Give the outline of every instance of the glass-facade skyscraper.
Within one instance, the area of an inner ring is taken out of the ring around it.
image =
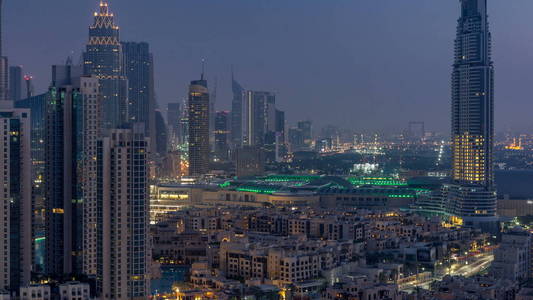
[[[128,100],[128,82],[123,69],[123,54],[122,47],[119,36],[119,28],[114,21],[114,14],[110,12],[107,1],[100,1],[99,11],[94,13],[94,22],[89,29],[89,41],[83,56],[84,62],[84,75],[95,75],[100,80],[100,91],[103,97],[103,129],[115,128],[127,122]]]
[[[236,81],[232,72],[232,88],[233,96],[232,100],[231,121],[231,128],[232,144],[238,146],[243,145],[243,106],[244,90],[242,86]]]
[[[458,21],[452,78],[452,175],[454,184],[448,187],[448,209],[451,214],[460,218],[464,225],[471,226],[482,226],[482,223],[496,220],[496,194],[494,184],[493,155],[494,117],[494,69],[491,57],[491,35],[489,29],[487,17],[487,0],[461,0],[461,15]]]
[[[139,123],[143,123],[145,127],[146,133],[152,140],[152,145],[155,145],[155,106],[154,83],[154,74],[153,57],[150,51],[149,43],[143,42],[122,42],[122,46],[124,67],[124,73],[128,80],[128,122]]]
[[[78,76],[82,73],[78,66],[53,66],[53,80],[46,105],[45,163],[46,251],[45,271],[52,276],[60,276],[64,274],[96,274],[96,268],[96,173],[95,169],[96,141],[100,133],[99,127],[101,98],[99,92],[99,80],[93,76]]]

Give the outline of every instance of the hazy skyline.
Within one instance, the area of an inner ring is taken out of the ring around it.
[[[186,95],[188,82],[200,78],[201,58],[206,58],[209,83],[212,90],[217,77],[217,109],[229,110],[231,101],[230,66],[234,65],[236,77],[246,89],[276,91],[278,106],[285,111],[291,124],[301,119],[312,119],[318,126],[333,124],[353,129],[394,131],[406,127],[409,120],[425,120],[428,130],[450,131],[450,82],[456,21],[459,9],[459,0],[328,0],[223,0],[157,0],[110,0],[110,6],[121,29],[121,39],[125,41],[148,41],[155,56],[156,94],[161,109],[169,102],[183,99]],[[34,75],[36,93],[43,93],[49,84],[51,65],[63,63],[73,50],[76,63],[87,41],[88,28],[98,4],[98,0],[54,0],[46,1],[24,0],[7,0],[5,4],[4,46],[11,65],[24,65],[24,72]],[[493,37],[493,59],[495,63],[495,102],[497,130],[533,128],[530,112],[533,108],[528,87],[533,81],[533,34],[529,12],[533,10],[533,2],[529,0],[493,1],[489,2],[489,20]]]

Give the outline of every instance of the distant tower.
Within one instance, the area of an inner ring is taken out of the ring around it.
[[[169,103],[167,107],[167,125],[168,141],[169,151],[172,152],[178,150],[179,121],[181,112],[180,102],[175,102],[173,103]]]
[[[228,160],[229,146],[230,135],[229,126],[230,125],[229,118],[229,112],[225,111],[216,112],[215,125],[215,155],[217,159],[223,160]]]
[[[27,93],[26,98],[31,98],[33,95],[33,87],[32,83],[33,77],[30,75],[25,75],[24,78],[24,80],[26,84],[26,89]]]
[[[9,99],[8,84],[8,61],[7,57],[3,56],[3,40],[2,27],[3,19],[3,0],[0,0],[0,101]]]
[[[448,194],[448,208],[450,213],[462,219],[465,225],[469,226],[482,227],[496,220],[496,193],[494,185],[493,154],[494,119],[494,69],[491,57],[491,38],[487,18],[487,0],[461,0],[461,16],[458,21],[454,63],[452,77],[452,174],[454,185],[450,186]]]
[[[156,134],[155,96],[154,89],[154,65],[153,56],[150,50],[149,44],[145,42],[122,42],[122,48],[124,56],[124,71],[128,81],[128,122],[139,123],[144,123],[146,135],[152,139],[151,147],[155,146]],[[156,149],[152,147],[152,150]]]
[[[108,137],[99,139],[97,147],[97,187],[96,191],[99,210],[97,228],[98,234],[97,277],[97,289],[98,299],[117,300],[135,300],[148,299],[150,292],[150,283],[149,268],[151,260],[148,231],[149,213],[148,169],[147,165],[148,141],[145,137],[142,124],[134,124],[131,128],[110,130]]]
[[[22,99],[22,78],[23,80],[22,72],[22,67],[20,66],[10,66],[9,69],[9,96],[10,100],[15,101],[15,102],[21,99]]]
[[[276,123],[275,94],[270,92],[254,91],[244,91],[242,117],[243,122],[242,133],[242,140],[244,145],[253,146],[262,146],[265,144],[265,140],[267,133],[276,131]]]
[[[188,105],[189,123],[189,176],[200,176],[204,175],[208,172],[209,164],[209,108],[210,104],[209,99],[209,93],[206,81],[202,72],[201,80],[192,81],[189,87],[189,101]]]
[[[119,36],[119,28],[114,22],[114,14],[109,11],[108,1],[102,0],[99,6],[99,11],[94,13],[94,22],[89,29],[89,40],[83,55],[84,63],[84,75],[95,75],[100,80],[100,91],[103,97],[103,126],[105,129],[114,128],[127,122],[128,98],[128,83],[123,68],[123,54],[122,47]]]
[[[231,128],[232,144],[239,146],[243,144],[243,106],[244,90],[240,84],[235,80],[234,75],[232,69],[232,88],[233,96],[232,100],[231,123]]]

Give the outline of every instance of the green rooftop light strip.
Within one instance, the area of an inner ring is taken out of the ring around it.
[[[357,185],[366,185],[387,186],[406,186],[409,185],[405,182],[400,180],[396,180],[392,178],[388,178],[386,177],[382,178],[364,177],[349,177],[347,180],[351,182],[352,184]]]
[[[389,194],[388,197],[391,198],[412,198],[415,196],[411,194]]]
[[[274,189],[270,189],[252,188],[246,188],[242,187],[244,188],[237,188],[236,191],[245,192],[249,192],[263,194],[271,194],[276,192],[278,191]]]
[[[320,178],[320,176],[312,175],[271,175],[264,178],[265,181],[272,182],[309,182]]]

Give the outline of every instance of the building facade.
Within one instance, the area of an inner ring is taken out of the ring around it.
[[[4,232],[0,240],[0,277],[0,290],[18,291],[19,287],[24,285],[29,284],[32,264],[32,210],[31,187],[31,150],[30,135],[31,127],[29,110],[12,108],[12,101],[0,101],[0,165],[4,171],[0,173],[0,181],[3,187],[0,193],[0,232]]]

